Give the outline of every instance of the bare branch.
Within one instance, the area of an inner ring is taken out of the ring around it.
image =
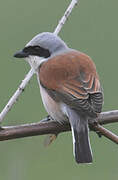
[[[99,115],[99,119],[98,120],[101,125],[111,123],[118,122],[118,110],[112,110],[114,111],[110,111],[104,112]]]
[[[93,130],[99,133],[101,134],[99,135],[102,135],[114,142],[114,143],[118,144],[118,136],[113,133],[105,128],[98,124],[99,125],[94,125],[93,128]]]
[[[76,4],[77,6],[78,0],[72,0],[70,4],[64,14],[64,15],[59,22],[54,32],[54,34],[58,35],[56,34],[58,34],[65,23],[69,16],[72,11],[72,10],[75,6]]]
[[[20,125],[15,126],[1,127],[0,132],[0,141],[8,140],[13,139],[26,137],[39,135],[50,134],[58,134],[62,132],[70,131],[71,129],[69,123],[63,125],[57,122],[52,121],[48,121],[50,122],[40,123],[41,122],[36,123]],[[104,128],[101,126],[102,124],[106,124],[114,122],[118,122],[118,110],[114,110],[116,111],[110,111],[101,113],[98,119],[97,120],[99,124],[93,123],[92,126],[92,130],[96,132],[98,132],[102,135],[103,135],[117,144],[118,144],[118,136],[117,136],[108,130]],[[101,125],[99,125],[100,123]]]
[[[34,71],[31,67],[31,69],[25,77],[24,81],[23,79],[22,81],[18,88],[14,94],[10,99],[7,104],[4,108],[0,114],[0,122],[2,122],[6,115],[10,110],[12,107],[17,101],[20,95],[24,90],[25,86],[27,85],[34,73]]]
[[[12,139],[20,138],[24,137],[40,135],[51,134],[58,134],[62,132],[68,131],[70,130],[70,126],[69,123],[63,125],[57,122],[53,121],[48,121],[50,122],[45,122],[39,123],[41,122],[36,123],[20,125],[15,126],[1,127],[0,132],[0,141],[2,141]]]

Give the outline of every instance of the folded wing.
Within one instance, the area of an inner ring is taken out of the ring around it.
[[[71,51],[73,52],[66,53],[62,55],[59,55],[53,58],[42,64],[41,68],[39,69],[40,73],[40,81],[42,85],[46,88],[48,92],[52,97],[53,98],[58,101],[62,101],[74,109],[78,110],[80,109],[84,111],[86,111],[90,114],[93,114],[100,113],[102,108],[103,100],[103,94],[102,90],[96,70],[95,66],[92,60],[86,55],[82,53],[75,51]]]

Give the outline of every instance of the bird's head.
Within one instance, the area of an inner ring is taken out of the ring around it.
[[[41,63],[41,59],[45,59],[44,58],[48,59],[48,58],[56,55],[65,51],[67,51],[68,47],[67,46],[62,39],[53,33],[48,32],[44,32],[37,35],[30,41],[29,41],[23,49],[14,54],[14,57],[19,58],[24,58],[29,62],[32,67],[32,62],[30,61],[33,61]]]

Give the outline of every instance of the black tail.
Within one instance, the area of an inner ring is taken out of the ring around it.
[[[88,133],[89,133],[87,117],[80,115],[76,111],[69,108],[68,109],[69,120],[70,122],[72,131],[73,141],[73,151],[75,158],[76,162],[79,163],[91,163],[92,161],[92,154],[91,147],[89,141],[89,137]]]

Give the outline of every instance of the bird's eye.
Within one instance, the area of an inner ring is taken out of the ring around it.
[[[22,50],[25,52],[26,52],[26,53],[31,51],[32,47],[30,46],[26,47]]]
[[[40,51],[40,47],[38,46],[34,46],[33,48],[38,51],[39,49]]]

